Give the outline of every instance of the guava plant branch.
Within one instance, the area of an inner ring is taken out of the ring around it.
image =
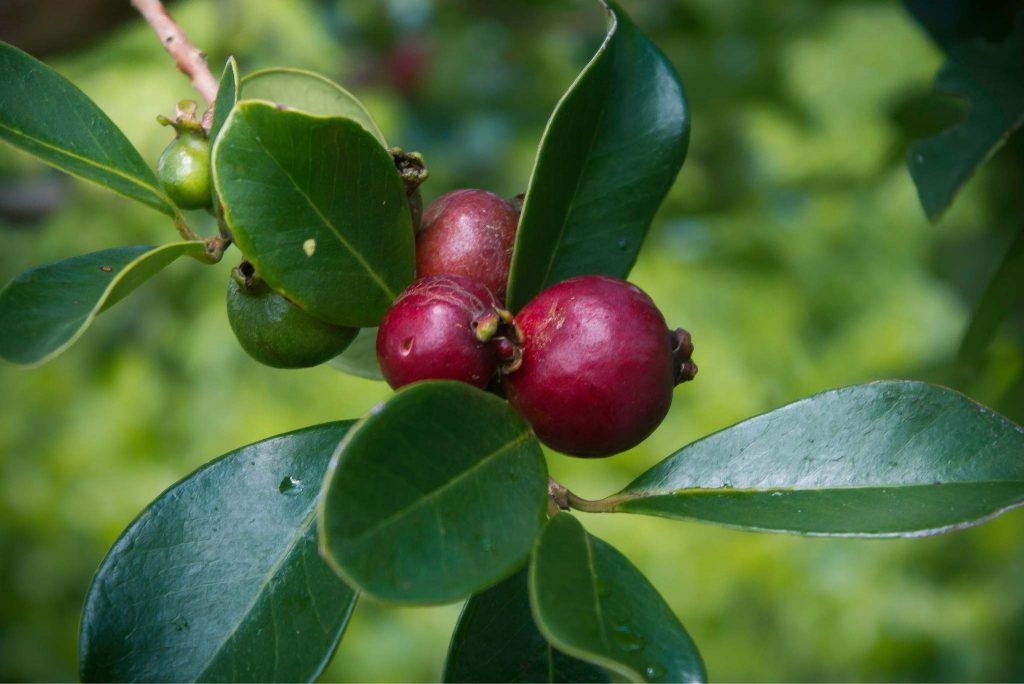
[[[174,59],[179,70],[191,79],[192,84],[204,99],[209,107],[213,105],[219,85],[209,70],[204,54],[190,42],[186,34],[167,12],[160,0],[131,0],[133,5],[153,28],[165,49]]]

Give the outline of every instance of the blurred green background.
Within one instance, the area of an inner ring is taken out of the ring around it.
[[[938,226],[927,223],[902,160],[908,137],[925,130],[930,109],[922,99],[943,56],[897,2],[740,2],[736,0],[634,0],[622,4],[674,62],[689,93],[693,126],[690,156],[655,222],[632,279],[651,294],[670,322],[693,331],[700,376],[678,390],[670,416],[650,439],[629,453],[598,462],[550,455],[552,473],[580,495],[595,498],[615,491],[654,462],[695,438],[819,390],[883,377],[924,378],[958,387],[1019,421],[1024,420],[1024,326],[1019,311],[1003,328],[980,369],[959,370],[952,361],[972,308],[1024,215],[1024,146],[1013,140],[977,176]],[[0,365],[0,680],[76,679],[78,614],[93,571],[117,535],[150,500],[200,464],[239,445],[317,422],[360,416],[390,391],[384,385],[345,376],[327,367],[301,371],[270,370],[249,359],[234,341],[224,314],[224,292],[235,252],[214,268],[182,260],[107,314],[69,352],[37,370]],[[832,540],[749,533],[643,517],[583,516],[586,526],[626,552],[661,591],[701,647],[713,681],[1024,680],[1024,512],[1014,512],[974,529],[922,540]],[[236,55],[244,72],[275,64],[315,69],[334,77],[364,99],[391,142],[424,153],[433,174],[423,189],[427,200],[456,187],[483,187],[508,196],[524,190],[546,116],[600,41],[604,19],[592,2],[184,0],[171,9],[218,72],[226,56]],[[0,281],[33,265],[115,245],[167,242],[176,236],[165,217],[94,186],[65,178],[6,146],[0,150]],[[196,97],[146,26],[134,20],[83,48],[45,58],[105,109],[153,165],[171,133],[154,122],[180,99]],[[459,607],[395,609],[363,601],[324,679],[355,681],[436,681]]]

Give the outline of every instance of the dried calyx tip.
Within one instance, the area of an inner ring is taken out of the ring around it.
[[[255,268],[251,262],[243,259],[238,266],[231,271],[231,278],[242,287],[248,290],[252,288],[256,279],[256,273]]]
[[[520,368],[523,362],[523,351],[522,346],[506,337],[500,337],[495,340],[497,351],[497,355],[501,362],[499,368],[501,375],[507,375],[514,372]]]
[[[393,147],[388,149],[405,187],[406,193],[411,196],[429,176],[429,171],[421,154],[417,152],[406,153],[401,148]]]
[[[690,333],[684,329],[678,328],[669,333],[670,343],[672,347],[672,355],[675,372],[675,385],[695,379],[698,369],[692,358],[694,347]]]

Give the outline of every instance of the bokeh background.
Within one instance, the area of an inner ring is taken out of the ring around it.
[[[622,3],[674,63],[688,91],[692,112],[692,151],[655,222],[632,279],[652,295],[670,322],[693,331],[700,376],[678,390],[669,418],[649,440],[630,452],[598,463],[550,455],[552,473],[582,496],[596,498],[615,491],[659,459],[700,436],[822,389],[883,378],[924,378],[958,387],[1019,421],[1024,418],[1021,312],[1004,326],[980,369],[959,369],[953,360],[972,307],[1024,216],[1024,145],[1014,140],[976,176],[940,224],[927,223],[902,160],[906,143],[937,123],[926,93],[943,56],[898,2],[635,0]],[[243,444],[317,422],[360,416],[390,392],[384,385],[343,375],[328,367],[299,371],[270,370],[249,359],[235,343],[225,317],[224,293],[235,253],[213,268],[182,260],[101,318],[75,347],[39,370],[0,365],[0,680],[76,679],[78,618],[92,574],[116,536],[150,500],[201,463]],[[1024,680],[1024,512],[1017,511],[974,529],[922,540],[833,540],[738,532],[709,526],[629,516],[584,516],[587,527],[623,550],[662,592],[701,648],[714,681]],[[424,153],[433,174],[423,189],[427,200],[456,187],[483,187],[508,196],[524,190],[547,114],[601,40],[604,18],[593,2],[182,0],[171,9],[218,71],[228,55],[236,55],[244,72],[277,64],[314,69],[334,77],[363,98],[391,142]],[[175,231],[162,215],[91,185],[68,179],[6,146],[0,152],[0,281],[34,265],[106,247],[173,240]],[[171,133],[154,122],[180,99],[196,97],[146,26],[130,16],[114,27],[78,23],[62,36],[53,20],[39,38],[26,22],[4,28],[16,43],[19,35],[104,108],[153,165]],[[459,607],[395,609],[363,601],[324,680],[437,680]]]

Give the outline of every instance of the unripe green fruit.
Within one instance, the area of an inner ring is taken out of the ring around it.
[[[243,261],[240,266],[233,270],[229,282],[227,300],[228,320],[240,344],[248,354],[265,365],[277,368],[302,368],[318,365],[336,356],[346,349],[356,336],[358,329],[333,325],[315,318],[275,291],[255,275],[252,265]]]
[[[169,144],[160,157],[157,167],[160,183],[174,202],[183,209],[200,209],[212,206],[209,142],[201,133],[181,129],[176,138]]]

